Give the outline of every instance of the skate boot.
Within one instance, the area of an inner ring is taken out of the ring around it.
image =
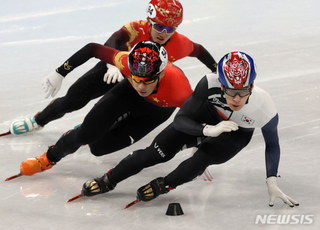
[[[10,133],[14,135],[19,135],[30,132],[34,130],[39,130],[43,128],[39,125],[37,123],[35,120],[35,117],[39,114],[37,114],[32,118],[30,118],[26,116],[24,116],[24,118],[20,120],[14,121],[10,126]]]
[[[160,177],[157,178],[153,180],[149,183],[141,187],[137,190],[137,199],[143,201],[149,201],[154,199],[159,196],[159,195],[168,193],[169,191],[174,189],[174,188],[167,185],[165,185],[164,178]]]
[[[21,173],[26,176],[30,176],[36,173],[38,173],[52,168],[55,163],[50,161],[47,157],[47,152],[44,153],[44,154],[38,157],[32,158],[30,158],[22,162],[20,168]]]
[[[85,196],[92,196],[108,192],[112,190],[116,187],[116,184],[112,182],[111,181],[110,175],[107,173],[105,173],[102,177],[98,178],[93,179],[95,180],[87,181],[86,184],[85,182],[81,191],[81,194]]]

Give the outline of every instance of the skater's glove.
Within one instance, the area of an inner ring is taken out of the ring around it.
[[[122,74],[121,73],[118,68],[110,64],[107,64],[108,69],[104,76],[104,82],[108,83],[106,84],[114,83],[122,81],[124,78]]]
[[[46,95],[45,94],[45,98],[47,98],[51,95],[53,97],[57,94],[61,87],[62,81],[64,78],[64,77],[55,71],[43,79],[42,83],[42,87]]]
[[[272,176],[266,179],[268,180],[266,181],[268,189],[269,197],[269,206],[272,207],[273,207],[274,203],[274,201],[276,197],[282,199],[284,203],[289,205],[290,207],[299,206],[299,203],[294,200],[293,199],[282,192],[277,185],[277,178],[274,176]]]
[[[221,121],[221,122],[214,126],[212,125],[205,125],[203,132],[204,136],[216,137],[220,135],[221,133],[225,132],[229,132],[238,130],[238,126],[235,122],[231,121]]]

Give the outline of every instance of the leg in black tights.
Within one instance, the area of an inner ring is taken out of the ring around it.
[[[171,116],[175,108],[164,108],[155,106],[148,102],[143,98],[134,90],[129,81],[125,79],[102,97],[87,115],[79,128],[69,131],[63,135],[53,147],[49,149],[47,155],[49,159],[54,162],[58,162],[63,157],[76,151],[82,145],[89,144],[91,149],[95,155],[102,155],[124,148],[131,144],[131,138],[137,141],[147,134]],[[115,124],[119,117],[125,114],[130,114],[127,118]]]
[[[166,184],[172,187],[177,187],[177,186],[190,181],[202,174],[209,165],[214,164],[220,164],[229,160],[248,144],[252,136],[253,132],[247,132],[239,131],[221,134],[218,138],[206,137],[196,137],[177,131],[171,123],[165,130],[158,134],[150,146],[143,150],[136,151],[122,160],[110,173],[110,177],[114,183],[118,183],[127,178],[138,173],[145,168],[168,161],[174,157],[182,148],[198,147],[198,151],[191,157],[183,162],[172,172],[165,178]]]
[[[203,173],[207,167],[213,164],[221,164],[228,161],[232,158],[244,148],[250,141],[254,131],[246,132],[239,130],[238,131],[227,133],[223,133],[217,137],[206,137],[199,146],[197,150],[192,157],[184,161],[173,171],[165,177],[165,183],[170,186],[174,188],[184,183],[191,181],[195,178]]]
[[[160,133],[156,137],[153,141],[150,146],[145,149],[135,151],[122,160],[110,173],[111,178],[114,183],[118,183],[123,180],[129,177],[138,173],[145,168],[150,167],[157,164],[166,162],[170,160],[188,143],[187,148],[195,146],[198,144],[200,138],[193,136],[188,135],[179,131],[175,129],[172,124],[167,127]]]

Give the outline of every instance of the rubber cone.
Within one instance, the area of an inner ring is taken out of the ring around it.
[[[170,203],[167,210],[166,215],[173,216],[177,216],[182,215],[184,214],[180,204],[178,203]]]

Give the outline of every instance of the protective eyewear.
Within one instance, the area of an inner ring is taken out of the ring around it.
[[[150,84],[154,83],[156,80],[158,76],[159,75],[155,75],[147,77],[141,77],[134,75],[131,74],[133,80],[137,83],[141,83],[141,82],[147,85]]]
[[[166,34],[172,34],[176,31],[177,27],[173,26],[174,27],[165,26],[152,21],[153,20],[149,20],[152,25],[152,27],[156,32],[161,33],[165,30],[166,32]]]
[[[232,97],[236,97],[236,95],[240,95],[238,96],[243,97],[250,95],[251,93],[251,87],[239,89],[234,89],[228,88],[224,86],[223,89],[224,93],[225,93],[230,96]]]

